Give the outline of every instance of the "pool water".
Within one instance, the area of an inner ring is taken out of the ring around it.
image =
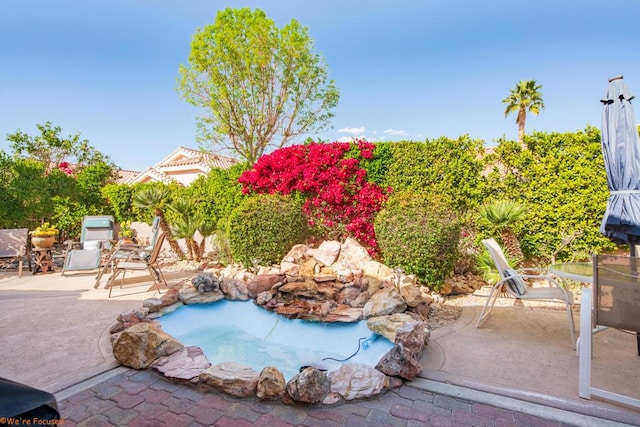
[[[232,301],[222,300],[214,303],[185,306],[159,319],[163,330],[185,344],[199,346],[213,365],[223,362],[236,362],[249,366],[258,372],[268,365],[280,369],[287,381],[297,374],[302,366],[310,366],[330,370],[335,369],[344,363],[358,362],[374,367],[383,355],[394,346],[389,340],[370,331],[364,321],[349,323],[324,323],[285,318],[258,306],[251,301]]]

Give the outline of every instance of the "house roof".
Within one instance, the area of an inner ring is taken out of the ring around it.
[[[214,168],[227,169],[238,163],[236,159],[220,155],[180,146],[154,166],[149,167],[140,173],[122,174],[119,182],[130,184],[157,181],[168,183],[173,182],[180,182],[187,185],[198,176],[207,174],[210,169]]]

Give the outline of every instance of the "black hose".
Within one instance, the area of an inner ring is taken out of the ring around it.
[[[343,362],[348,360],[355,356],[360,350],[361,348],[361,344],[362,340],[365,340],[369,337],[360,337],[358,341],[358,347],[355,353],[344,359],[336,359],[331,357],[327,357],[320,360],[333,360],[339,362]]]

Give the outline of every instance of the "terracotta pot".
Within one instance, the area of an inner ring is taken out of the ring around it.
[[[56,237],[54,236],[32,236],[31,240],[34,247],[40,249],[45,249],[50,248],[54,245]]]

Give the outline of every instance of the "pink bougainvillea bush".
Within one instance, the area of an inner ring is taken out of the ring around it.
[[[377,255],[377,246],[373,223],[374,216],[381,208],[391,189],[384,189],[373,183],[367,182],[365,170],[360,167],[360,160],[372,158],[375,145],[365,141],[356,141],[352,143],[335,142],[331,143],[312,143],[282,148],[260,158],[251,169],[243,173],[239,179],[245,193],[278,193],[284,195],[299,193],[305,198],[303,209],[310,225],[324,229],[329,236],[336,238],[351,236],[367,246],[372,255]]]

